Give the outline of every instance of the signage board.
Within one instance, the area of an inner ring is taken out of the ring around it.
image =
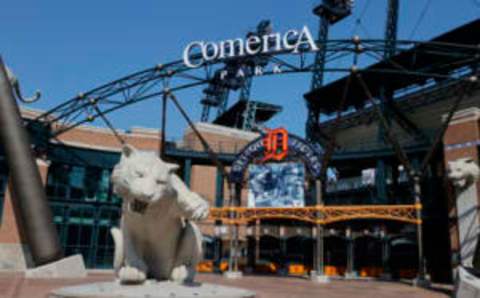
[[[302,207],[305,205],[304,200],[305,169],[302,163],[287,162],[285,163],[270,163],[254,165],[250,165],[248,169],[248,207]]]

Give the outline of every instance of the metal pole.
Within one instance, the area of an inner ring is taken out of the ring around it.
[[[239,224],[236,223],[234,227],[234,271],[236,272],[240,271],[238,269],[238,254],[239,234]],[[236,207],[240,206],[241,198],[241,190],[242,186],[240,183],[236,183],[235,186],[235,203],[234,203]]]
[[[162,98],[162,114],[161,125],[160,146],[159,150],[160,156],[164,161],[166,157],[166,130],[167,104],[168,96],[168,92],[165,91]]]
[[[420,177],[417,173],[414,177],[414,195],[416,208],[417,226],[417,235],[418,257],[418,275],[417,280],[421,282],[426,281],[426,277],[424,257],[423,246],[423,239],[422,220],[422,216],[421,193]]]
[[[349,226],[346,230],[347,250],[347,268],[346,277],[350,277],[349,278],[353,277],[354,273],[353,253],[353,237],[352,232],[350,227]]]
[[[9,170],[12,189],[14,195],[12,202],[19,213],[28,245],[35,265],[37,266],[61,259],[63,255],[53,218],[43,186],[31,146],[28,133],[24,127],[18,106],[14,98],[1,56],[0,58],[0,142],[4,149]]]
[[[231,224],[230,227],[230,234],[229,261],[228,271],[233,271],[234,261],[234,257],[235,251],[234,246],[235,230]],[[231,196],[230,201],[230,207],[234,207],[234,203],[235,199],[234,200],[235,195],[231,191],[230,196]],[[234,219],[234,215],[232,211],[229,211],[229,217],[232,221]],[[230,189],[236,189],[236,187],[230,187]]]
[[[319,222],[316,225],[317,232],[316,239],[317,246],[316,244],[316,260],[315,269],[318,275],[324,275],[324,241],[323,237],[324,235],[323,231],[323,227]],[[319,178],[316,182],[317,207],[323,206],[322,187],[322,182]],[[319,212],[321,211],[316,211]]]
[[[229,271],[238,272],[238,254],[237,250],[238,246],[238,224],[233,224],[230,242],[229,268]],[[233,194],[231,193],[230,207],[238,206],[238,202],[240,202],[241,188],[241,183],[235,183],[234,187],[230,187],[234,189]],[[232,221],[235,217],[235,214],[230,211],[230,218]]]
[[[234,272],[238,272],[238,254],[239,234],[239,226],[240,225],[236,224],[234,226],[234,259],[233,257],[234,263],[233,270]]]
[[[384,226],[381,231],[382,254],[383,277],[389,279],[390,277],[389,259],[390,255],[389,248],[389,238],[387,234],[387,230]]]

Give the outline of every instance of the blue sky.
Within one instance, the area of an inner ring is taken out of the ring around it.
[[[221,40],[245,35],[248,30],[252,30],[261,19],[272,19],[275,30],[281,32],[306,25],[316,34],[318,19],[310,12],[316,1],[291,1],[257,0],[229,1],[207,0],[201,1],[185,0],[167,1],[142,0],[134,1],[115,0],[53,1],[18,0],[5,2],[0,12],[0,54],[20,79],[26,94],[39,88],[43,93],[43,99],[31,107],[47,109],[55,106],[79,93],[139,70],[181,58],[183,49],[189,42],[197,40]],[[399,38],[424,40],[480,17],[480,0],[401,0]],[[293,75],[270,78],[259,78],[254,81],[251,98],[284,105],[284,111],[269,124],[273,127],[283,126],[298,134],[303,135],[306,109],[301,95],[310,87],[310,77],[306,75]],[[331,28],[330,38],[350,38],[354,33],[366,38],[383,38],[387,0],[355,0],[354,15]],[[160,127],[160,104],[156,98],[110,115],[110,119],[119,129],[134,126]],[[179,97],[193,119],[200,120],[201,88],[180,93]],[[172,110],[168,122],[169,138],[180,137],[186,124]],[[428,2],[428,7],[412,38],[412,31]],[[362,15],[361,26],[356,26],[356,20]],[[327,80],[334,79],[327,75]]]

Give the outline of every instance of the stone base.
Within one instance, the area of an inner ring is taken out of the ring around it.
[[[427,278],[420,278],[418,277],[413,280],[413,286],[417,287],[426,288],[430,287],[431,285],[431,283],[429,279]]]
[[[83,278],[87,276],[87,273],[83,259],[82,255],[74,255],[62,259],[58,261],[44,265],[34,268],[26,270],[25,274],[26,278],[36,279],[35,278],[41,279],[46,278]]]
[[[171,297],[184,298],[192,297],[199,298],[251,298],[255,297],[255,293],[253,292],[237,288],[208,284],[182,285],[167,281],[163,282],[148,281],[143,285],[121,285],[117,282],[108,282],[88,284],[77,286],[68,287],[56,290],[50,293],[49,298],[85,298],[89,297],[102,298],[115,298],[119,297],[140,298],[148,297],[151,298],[173,298]]]
[[[344,278],[347,279],[358,279],[359,277],[357,273],[358,272],[346,272]]]
[[[240,271],[225,271],[223,274],[224,277],[228,279],[239,279],[243,277],[243,273]]]
[[[330,281],[330,280],[329,276],[325,275],[319,275],[315,272],[317,271],[311,271],[310,275],[310,279],[312,282],[319,283],[329,283]]]
[[[391,281],[392,279],[392,275],[389,273],[383,273],[380,275],[380,279],[382,280]]]
[[[455,284],[455,292],[453,297],[469,298],[473,298],[480,297],[480,278],[467,271],[466,269],[460,266],[457,273]]]
[[[32,262],[30,254],[27,246],[25,245],[14,243],[11,244],[3,243],[0,246],[0,271],[25,271],[27,268],[32,267]]]

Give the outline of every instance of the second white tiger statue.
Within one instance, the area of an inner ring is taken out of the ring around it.
[[[114,266],[118,278],[122,284],[142,284],[148,277],[159,281],[170,280],[181,283],[187,282],[193,282],[196,266],[202,255],[202,236],[198,228],[191,220],[201,220],[208,217],[209,209],[208,203],[197,194],[190,191],[174,172],[178,169],[178,165],[164,162],[153,153],[149,152],[142,152],[127,144],[123,149],[120,161],[115,167],[111,176],[114,192],[123,199],[121,224],[120,228],[113,228],[111,232],[115,243]]]

